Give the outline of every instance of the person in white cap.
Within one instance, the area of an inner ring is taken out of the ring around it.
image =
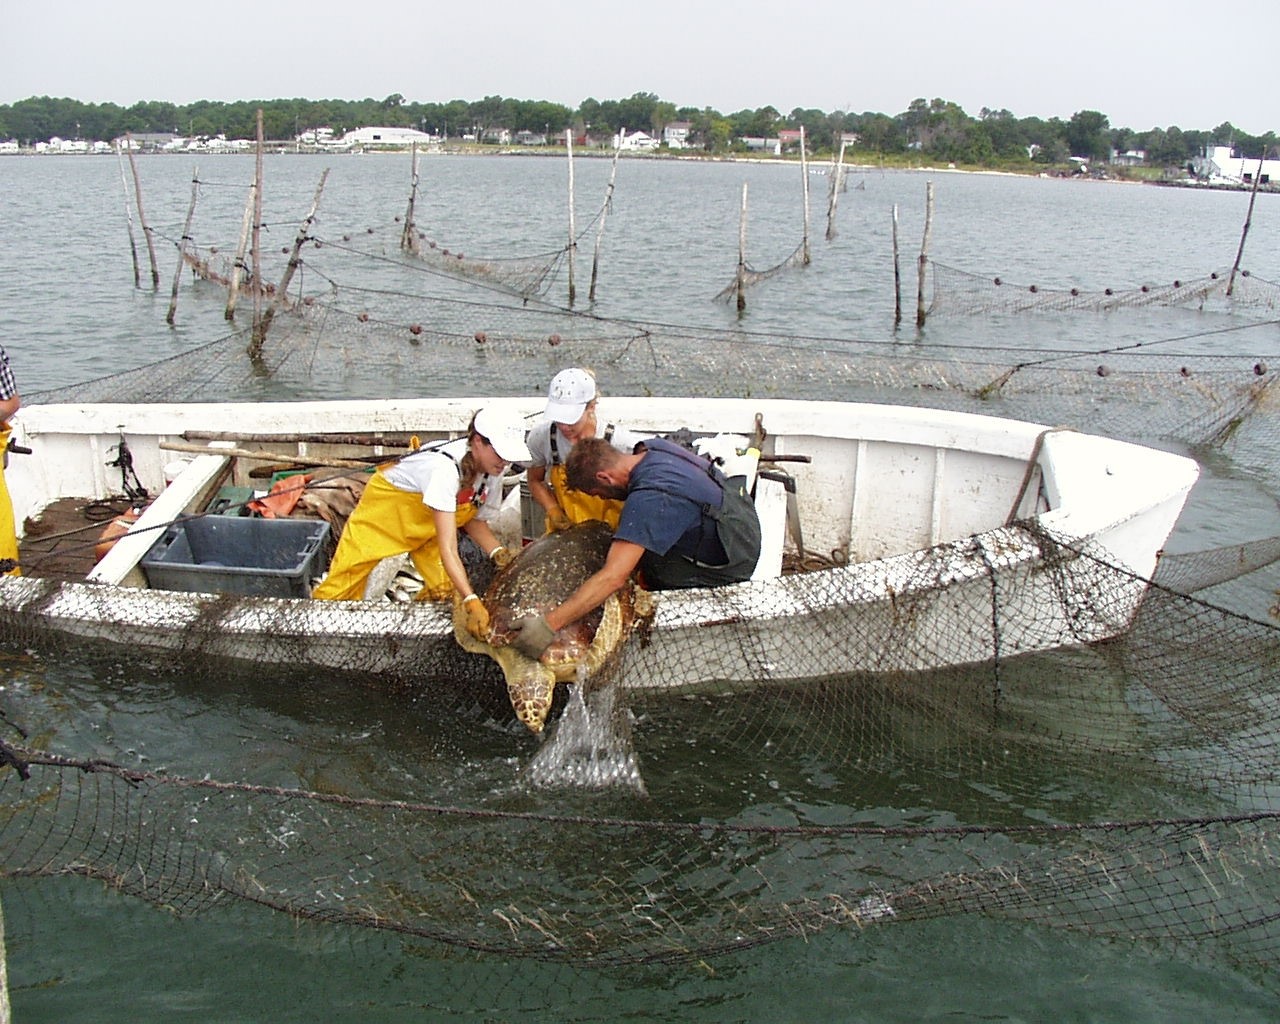
[[[742,474],[727,478],[715,463],[663,438],[649,438],[633,453],[623,455],[602,439],[586,439],[576,446],[566,468],[569,485],[576,489],[623,500],[623,510],[603,566],[585,580],[562,603],[542,614],[528,614],[511,623],[516,633],[510,645],[529,658],[539,659],[557,632],[599,606],[639,569],[649,590],[724,586],[750,579],[761,551],[761,530],[755,507]]]
[[[498,541],[488,522],[496,516],[502,503],[502,478],[508,464],[529,462],[522,417],[498,408],[484,408],[474,415],[465,437],[426,446],[379,468],[372,476],[343,531],[328,574],[312,595],[325,600],[361,600],[369,574],[381,559],[406,552],[425,582],[418,599],[446,600],[456,591],[463,596],[470,633],[487,640],[488,614],[472,587],[458,550],[458,530],[462,530],[500,567],[513,557]]]
[[[629,454],[650,435],[637,433],[599,419],[597,415],[599,392],[594,376],[587,370],[575,367],[559,371],[550,382],[544,420],[532,428],[527,441],[531,455],[527,476],[531,498],[544,510],[548,534],[588,520],[601,520],[616,528],[621,512],[621,501],[569,489],[566,482],[565,465],[574,445],[585,438],[604,438],[620,451]]]

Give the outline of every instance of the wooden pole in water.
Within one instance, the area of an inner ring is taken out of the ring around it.
[[[132,210],[129,203],[128,184],[120,144],[117,140],[116,147],[116,152],[122,180],[129,243],[135,280],[135,288],[140,288],[140,269],[137,248],[133,228],[133,219]],[[131,145],[131,138],[126,132],[126,141]]]
[[[1257,171],[1255,175],[1246,217],[1238,250],[1229,278],[1226,294],[1229,298],[1233,294],[1234,282],[1242,257],[1245,242],[1250,225],[1255,199],[1262,174],[1263,158],[1260,157]]]
[[[921,249],[918,261],[917,318],[917,327],[923,327],[926,318],[925,297],[925,281],[927,270],[933,211],[934,207],[934,186],[932,181],[926,183],[926,210],[925,223]]]
[[[198,168],[193,168],[192,191],[188,212],[179,244],[177,264],[171,290],[171,299],[165,321],[172,327],[175,322],[177,299],[181,276],[186,260],[187,247],[190,239],[190,232],[198,197],[199,185]]]
[[[411,156],[411,190],[405,217],[405,222],[401,238],[401,249],[417,256],[419,250],[419,241],[415,223],[415,212],[416,194],[419,182],[419,169],[417,143],[412,143]]]
[[[159,280],[159,273],[154,248],[151,230],[146,221],[143,206],[140,181],[137,172],[132,146],[131,135],[127,133],[126,138],[129,143],[127,150],[128,157],[135,188],[135,200],[137,208],[140,226],[145,238],[149,255],[153,288],[158,288]]]
[[[251,184],[246,201],[236,253],[233,265],[227,303],[224,313],[225,320],[233,320],[241,282],[245,266],[245,254],[256,204],[257,182]]]
[[[259,107],[256,122],[256,148],[255,183],[253,192],[254,210],[251,239],[253,314],[251,340],[249,351],[251,358],[256,359],[260,357],[264,335],[261,328],[262,310],[262,283],[260,242],[262,218],[263,151],[264,145],[263,113]]]
[[[896,203],[892,206],[892,236],[895,313],[894,321],[895,327],[901,323],[902,317],[901,273],[900,271],[898,226],[899,222],[898,207]]]
[[[843,158],[846,145],[842,131],[837,159],[833,160],[832,171],[832,176],[829,186],[829,202],[827,218],[826,238],[829,242],[836,237],[835,217],[843,171]]]
[[[746,307],[745,289],[746,285],[746,238],[748,183],[744,181],[742,187],[740,213],[739,246],[739,257],[737,271],[737,310],[741,313]]]
[[[571,130],[567,127],[564,134],[565,140],[568,171],[568,219],[569,231],[568,254],[568,304],[570,308],[574,305],[576,295],[575,268],[576,232],[574,206],[574,173]]]
[[[809,265],[811,261],[810,250],[810,195],[808,175],[805,136],[803,124],[800,128],[800,150],[803,185],[804,218],[802,244],[802,265]]]
[[[260,332],[256,332],[251,354],[255,359],[260,355],[262,346],[275,314],[287,299],[288,289],[297,267],[300,263],[300,250],[307,240],[329,172],[327,167],[323,172],[308,213],[300,225],[283,275],[272,298],[272,302],[262,317]]]
[[[595,242],[589,292],[589,304],[594,304],[595,300],[599,261],[603,234],[607,217],[610,212],[620,151],[620,144],[615,149],[604,203],[601,213]]]

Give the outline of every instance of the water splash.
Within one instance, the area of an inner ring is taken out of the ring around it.
[[[548,737],[528,764],[527,777],[536,788],[567,787],[589,789],[628,788],[643,796],[648,796],[632,741],[631,712],[618,699],[617,679],[588,690],[581,668],[577,682],[568,686],[568,700],[563,712],[550,731]]]

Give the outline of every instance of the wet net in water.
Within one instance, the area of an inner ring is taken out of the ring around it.
[[[1274,987],[1280,978],[1278,774],[1280,630],[1258,596],[1273,588],[1265,571],[1238,603],[1233,587],[1188,595],[1175,574],[1145,582],[1100,554],[1014,524],[1043,554],[1019,576],[996,576],[985,545],[956,546],[973,575],[966,587],[933,577],[927,559],[900,599],[869,610],[854,575],[829,570],[783,581],[789,606],[809,615],[805,630],[745,621],[689,639],[635,636],[589,684],[563,687],[545,743],[499,728],[491,740],[521,753],[510,786],[479,786],[465,798],[425,780],[319,788],[203,769],[197,756],[162,771],[128,765],[127,737],[92,740],[63,721],[59,701],[35,688],[10,687],[3,710],[28,735],[6,744],[0,841],[5,875],[84,874],[187,914],[242,900],[314,921],[391,930],[482,954],[598,966],[700,960],[776,941],[973,914],[1153,943],[1168,954],[1219,957]],[[1263,351],[1207,352],[1193,344],[1084,352],[993,348],[932,351],[820,338],[787,338],[601,318],[548,307],[330,285],[278,318],[256,365],[239,333],[160,365],[39,397],[47,401],[195,399],[215,388],[252,397],[259,383],[351,397],[350,363],[381,361],[407,386],[443,366],[489,394],[538,392],[551,365],[592,364],[616,393],[678,393],[681,379],[718,380],[722,395],[851,397],[985,412],[1184,446],[1234,462],[1274,492],[1280,446],[1273,372]],[[460,652],[408,645],[396,660],[364,663],[354,647],[344,668],[361,685],[398,695],[445,723],[478,704],[503,721],[497,669]],[[205,622],[172,640],[163,673],[196,682],[229,672],[223,616],[239,610],[233,597],[210,604]],[[39,595],[0,627],[8,649],[61,658],[65,642],[42,632]],[[259,678],[292,659],[290,617],[317,614],[285,603],[265,613],[281,639],[260,651]],[[925,670],[939,649],[975,651],[967,665]],[[1205,559],[1246,558],[1243,546]]]

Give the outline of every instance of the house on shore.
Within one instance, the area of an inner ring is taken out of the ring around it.
[[[748,152],[763,153],[774,156],[780,156],[782,152],[782,144],[779,138],[772,138],[745,136],[738,140]]]
[[[651,151],[657,148],[659,144],[658,140],[642,131],[628,133],[624,126],[614,138],[614,148],[626,151]]]
[[[676,121],[664,126],[662,134],[662,141],[670,149],[674,150],[687,148],[689,144],[689,137],[692,127],[691,123],[687,121]]]

